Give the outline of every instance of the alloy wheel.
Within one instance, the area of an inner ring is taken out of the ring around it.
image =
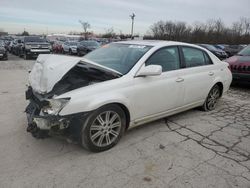
[[[119,114],[113,111],[105,111],[103,112],[97,116],[93,122],[90,127],[90,138],[92,142],[95,146],[102,147],[103,147],[107,146],[111,144],[116,140],[120,133],[122,125],[121,116],[120,118]]]
[[[206,104],[208,109],[211,110],[213,110],[215,108],[219,98],[220,98],[220,90],[218,86],[217,85],[213,87],[208,96],[207,100],[207,104]]]

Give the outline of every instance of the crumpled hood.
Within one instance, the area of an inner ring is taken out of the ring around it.
[[[38,93],[43,94],[49,93],[53,88],[57,82],[59,82],[68,71],[69,71],[82,60],[85,63],[90,64],[108,73],[121,75],[121,73],[109,68],[95,63],[82,57],[76,57],[61,55],[44,54],[40,54],[37,59],[35,63],[29,76],[29,83],[33,90]]]
[[[81,60],[81,58],[75,57],[66,56],[58,55],[44,54],[40,54],[37,59],[35,63],[29,76],[29,82],[34,91],[35,91],[42,94],[50,92],[58,81],[61,80],[64,75]]]

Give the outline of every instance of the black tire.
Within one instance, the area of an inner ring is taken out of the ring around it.
[[[220,97],[221,97],[221,92],[222,92],[218,84],[217,84],[213,86],[211,90],[210,90],[205,102],[204,103],[202,106],[202,110],[205,111],[209,111],[214,110]]]
[[[84,148],[89,150],[93,152],[99,152],[107,150],[113,147],[118,143],[125,131],[126,123],[126,116],[124,112],[119,106],[114,104],[109,104],[111,105],[106,105],[92,112],[86,119],[83,126],[82,125],[81,136],[81,144]],[[97,125],[97,122],[100,122],[97,117],[103,117],[101,116],[105,116],[105,121],[103,121],[104,125]],[[108,124],[106,120],[107,115],[106,117],[107,112],[110,112],[109,116],[110,120]],[[110,123],[112,119],[115,115],[114,114],[116,114],[117,118],[111,123]],[[114,129],[117,135],[115,135],[111,133]],[[116,127],[111,128],[112,124],[113,125],[117,124]],[[108,144],[108,139],[112,143]],[[103,145],[104,146],[98,146],[99,143]],[[95,135],[100,135],[96,138]],[[95,143],[95,139],[98,142],[98,143]],[[106,143],[105,145],[104,140],[105,138]],[[119,127],[117,126],[119,123]],[[97,130],[96,128],[97,126],[98,128]],[[93,126],[95,126],[95,129],[94,128]],[[112,115],[113,112],[113,116]]]
[[[18,55],[16,56],[22,57],[21,51],[18,51]]]
[[[72,55],[72,51],[73,50],[69,49],[69,55]]]
[[[29,60],[31,58],[29,56],[25,51],[23,56],[25,60]]]

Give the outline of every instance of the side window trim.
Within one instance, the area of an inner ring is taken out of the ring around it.
[[[210,65],[214,64],[210,57],[207,53],[206,51],[202,50],[203,52],[204,57],[207,62],[206,58],[207,59],[210,61],[205,63],[207,64],[205,65]],[[205,58],[205,56],[206,56],[206,57]]]
[[[180,59],[180,64],[181,64],[180,68],[183,69],[181,68],[186,68],[186,64],[184,59],[184,55],[182,50],[182,46],[178,46],[179,55]]]
[[[191,48],[199,50],[203,53],[204,60],[206,61],[205,55],[207,55],[208,59],[209,57],[210,63],[211,64],[207,64],[207,62],[205,62],[206,64],[202,66],[212,65],[214,64],[210,57],[207,53],[207,52],[202,49],[196,47],[190,46],[189,46],[182,45],[178,47],[180,48],[179,51],[180,49],[181,59],[183,64],[183,68],[196,68],[194,67],[187,67],[187,65],[185,61],[183,50],[183,47]],[[195,67],[199,67],[201,66],[197,66]]]
[[[180,51],[180,47],[177,45],[172,45],[170,46],[165,46],[158,49],[151,54],[145,61],[143,65],[147,66],[146,65],[146,62],[155,54],[159,51],[163,49],[169,48],[173,48],[176,47],[178,52],[179,63],[179,67],[181,68],[175,70],[177,70],[184,68],[182,66],[182,61]],[[169,70],[172,71],[174,70]],[[170,71],[165,71],[168,72]]]

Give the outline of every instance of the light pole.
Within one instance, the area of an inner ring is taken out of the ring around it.
[[[133,34],[134,22],[135,14],[133,12],[132,15],[130,15],[132,21],[131,34],[131,39],[133,39]]]

